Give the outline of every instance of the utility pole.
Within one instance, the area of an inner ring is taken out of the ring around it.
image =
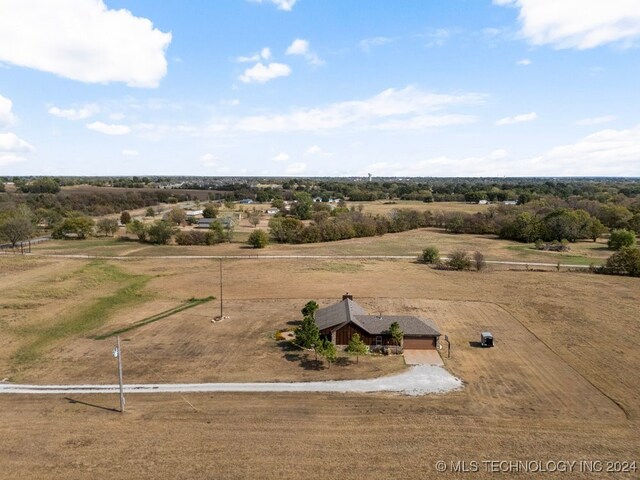
[[[119,336],[117,336],[117,340],[116,347],[113,352],[113,356],[117,358],[118,366],[119,390],[120,396],[120,412],[124,414],[125,408],[125,400],[123,386],[122,356],[121,345]]]
[[[220,275],[220,318],[222,321],[223,317],[223,283],[222,262],[222,258],[219,259]]]

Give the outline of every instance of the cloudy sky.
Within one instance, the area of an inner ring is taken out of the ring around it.
[[[189,0],[0,0],[0,175],[93,175],[182,174],[186,175],[405,176],[640,176],[640,0]]]

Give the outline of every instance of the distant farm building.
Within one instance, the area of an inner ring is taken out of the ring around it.
[[[340,302],[317,311],[315,317],[321,335],[329,339],[338,346],[347,346],[354,333],[358,333],[365,344],[373,347],[378,346],[390,346],[395,344],[389,332],[389,328],[392,323],[397,322],[404,334],[403,345],[404,349],[436,349],[440,333],[432,321],[412,316],[384,315],[370,315],[358,304],[354,301],[352,295],[346,294]]]

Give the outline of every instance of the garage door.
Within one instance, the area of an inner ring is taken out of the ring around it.
[[[403,349],[436,349],[436,339],[433,337],[413,337],[405,336],[403,342]]]

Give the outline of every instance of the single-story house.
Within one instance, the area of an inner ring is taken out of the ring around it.
[[[370,346],[386,346],[395,344],[388,330],[392,322],[397,322],[404,334],[402,345],[404,349],[436,349],[440,333],[432,321],[412,316],[388,315],[370,315],[358,304],[354,301],[352,295],[345,294],[340,302],[324,308],[318,309],[315,314],[315,320],[322,336],[331,340],[337,346],[347,346],[354,333],[358,333],[364,343]]]
[[[197,210],[186,210],[185,213],[187,217],[194,217],[199,216],[203,214],[203,210],[201,209]]]
[[[228,217],[223,217],[221,218],[206,218],[198,219],[197,224],[194,226],[197,228],[204,228],[209,229],[214,222],[219,222],[223,228],[232,228],[235,224],[234,218]]]

